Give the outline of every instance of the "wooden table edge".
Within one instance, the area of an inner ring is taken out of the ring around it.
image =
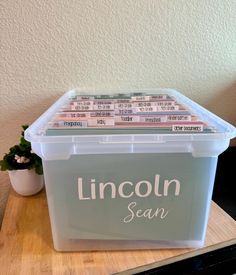
[[[129,275],[141,272],[160,267],[166,265],[171,264],[175,262],[191,258],[200,255],[204,253],[210,252],[214,250],[223,248],[232,245],[236,244],[236,238],[227,241],[215,244],[214,244],[210,246],[199,248],[195,250],[188,251],[182,254],[168,258],[163,260],[148,264],[133,268],[123,271],[115,273],[112,274],[114,275]]]

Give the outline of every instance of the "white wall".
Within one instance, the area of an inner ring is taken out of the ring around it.
[[[236,23],[235,16],[236,0],[93,0],[72,0],[68,1],[60,0],[1,0],[1,30],[2,38],[1,55],[0,124],[1,130],[0,157],[12,145],[17,141],[20,133],[20,125],[24,123],[31,123],[60,95],[65,91],[73,87],[115,88],[172,87],[181,91],[186,95],[233,123],[236,124],[236,86],[235,82],[236,70]]]

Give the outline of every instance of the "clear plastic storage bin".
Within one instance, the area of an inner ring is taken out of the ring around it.
[[[231,125],[179,93],[169,89],[152,90],[116,93],[114,92],[68,91],[25,131],[25,138],[32,143],[33,151],[43,159],[43,164],[47,197],[54,244],[55,249],[60,251],[142,249],[189,247],[203,246],[205,236],[218,156],[229,146],[229,142],[236,134],[236,129]]]

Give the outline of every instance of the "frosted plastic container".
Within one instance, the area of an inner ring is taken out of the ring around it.
[[[143,249],[190,247],[196,247],[203,246],[204,242],[214,181],[218,155],[228,148],[230,139],[236,136],[236,129],[231,125],[179,93],[169,89],[159,89],[135,92],[135,96],[140,92],[145,94],[169,96],[174,99],[200,120],[204,121],[207,129],[195,132],[181,130],[174,131],[173,126],[164,128],[148,127],[97,127],[72,129],[49,129],[55,115],[63,109],[71,100],[79,95],[83,96],[105,94],[112,95],[116,92],[98,92],[73,90],[66,93],[26,130],[25,138],[32,143],[32,148],[43,160],[43,164],[47,197],[54,245],[55,249],[61,251],[100,250]]]

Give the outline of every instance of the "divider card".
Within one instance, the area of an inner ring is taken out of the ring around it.
[[[54,134],[53,130],[58,134],[63,134],[68,129],[110,129],[111,131],[114,129],[145,129],[148,134],[148,129],[164,132],[170,132],[174,133],[183,132],[189,133],[214,132],[214,128],[209,126],[190,109],[179,102],[174,97],[167,94],[155,94],[132,93],[128,94],[100,95],[75,95],[68,99],[65,104],[61,107],[48,124],[46,134]],[[60,129],[64,131],[60,133]]]

